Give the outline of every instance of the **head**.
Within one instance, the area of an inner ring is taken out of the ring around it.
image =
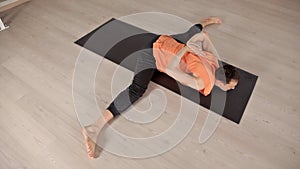
[[[217,69],[215,75],[216,73],[216,80],[215,85],[222,89],[222,90],[227,91],[233,89],[237,86],[240,76],[240,75],[236,67],[229,65],[224,65],[224,66]]]

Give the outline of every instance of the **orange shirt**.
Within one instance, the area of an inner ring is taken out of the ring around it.
[[[199,77],[203,80],[204,84],[204,89],[200,90],[201,93],[206,96],[210,93],[214,85],[215,79],[215,70],[219,67],[218,60],[213,54],[209,52],[203,51],[206,55],[202,57],[190,52],[186,52],[181,59],[180,65],[178,65],[181,70],[186,73],[192,73]],[[153,54],[155,58],[156,62],[157,69],[162,72],[166,72],[165,71],[169,63],[173,58],[185,45],[178,42],[170,36],[166,35],[161,35],[153,45]]]

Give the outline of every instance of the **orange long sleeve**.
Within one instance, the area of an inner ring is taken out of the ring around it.
[[[206,96],[210,93],[214,85],[215,79],[215,70],[219,67],[218,60],[213,54],[209,52],[203,51],[206,56],[200,57],[195,54],[190,52],[186,52],[182,58],[179,67],[183,72],[187,73],[191,72],[202,79],[204,83],[204,89],[200,90],[201,93]],[[158,39],[153,45],[153,54],[155,58],[156,62],[157,69],[162,72],[165,72],[166,68],[167,68],[168,64],[172,59],[185,45],[178,42],[170,36],[166,35],[161,35]]]

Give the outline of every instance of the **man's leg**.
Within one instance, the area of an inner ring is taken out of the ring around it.
[[[107,122],[114,118],[113,117],[117,116],[128,108],[142,96],[146,90],[156,69],[155,59],[153,55],[152,48],[150,48],[137,51],[141,53],[140,54],[137,59],[137,63],[135,68],[134,77],[130,86],[129,86],[119,94],[103,113],[101,117],[93,124],[86,127],[82,129],[82,134],[84,135],[86,147],[88,154],[90,158],[94,158],[96,144],[97,138],[101,130]]]
[[[186,44],[189,39],[196,34],[201,32],[203,29],[209,25],[215,24],[219,24],[223,23],[220,21],[222,20],[217,17],[209,17],[200,21],[200,24],[196,24],[191,27],[188,31],[180,34],[171,35],[173,38],[181,42],[182,43]]]
[[[196,34],[201,32],[203,28],[204,27],[200,24],[197,24],[193,25],[191,28],[190,27],[188,31],[180,34],[171,35],[173,38],[182,43],[186,44],[189,39]]]
[[[130,86],[120,93],[109,106],[107,109],[112,112],[112,113],[115,117],[124,111],[128,108],[142,96],[145,92],[147,88],[156,69],[155,59],[153,55],[152,48],[148,49],[144,49],[137,52],[141,52],[137,60],[137,63],[135,68],[134,77]]]
[[[101,118],[100,118],[93,124],[82,129],[82,134],[84,135],[86,146],[88,153],[89,157],[94,158],[95,149],[96,145],[97,138],[99,133],[105,124],[116,116],[123,112],[142,96],[146,90],[156,69],[155,59],[153,55],[152,48],[152,42],[155,42],[158,37],[154,37],[150,45],[144,48],[142,51],[138,51],[142,53],[138,58],[137,63],[135,68],[135,72],[132,84],[119,94],[109,106],[103,113]],[[215,17],[211,17],[201,21],[201,24],[197,24],[192,27],[186,32],[182,34],[173,35],[174,38],[182,42],[182,43],[186,43],[191,37],[197,33],[201,32],[204,27],[211,24],[217,23],[221,23],[220,19]]]

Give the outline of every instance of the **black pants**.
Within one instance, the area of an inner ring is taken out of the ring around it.
[[[129,86],[124,90],[120,93],[118,95],[108,107],[107,109],[112,113],[114,117],[118,115],[124,111],[128,108],[144,94],[149,84],[156,69],[156,64],[152,49],[152,44],[157,40],[160,35],[158,35],[152,39],[152,43],[139,52],[140,53],[137,59],[137,63],[136,64],[134,73],[134,77],[130,86]],[[194,35],[202,31],[202,24],[196,24],[191,27],[187,32],[180,34],[170,35],[179,42],[184,44]]]

